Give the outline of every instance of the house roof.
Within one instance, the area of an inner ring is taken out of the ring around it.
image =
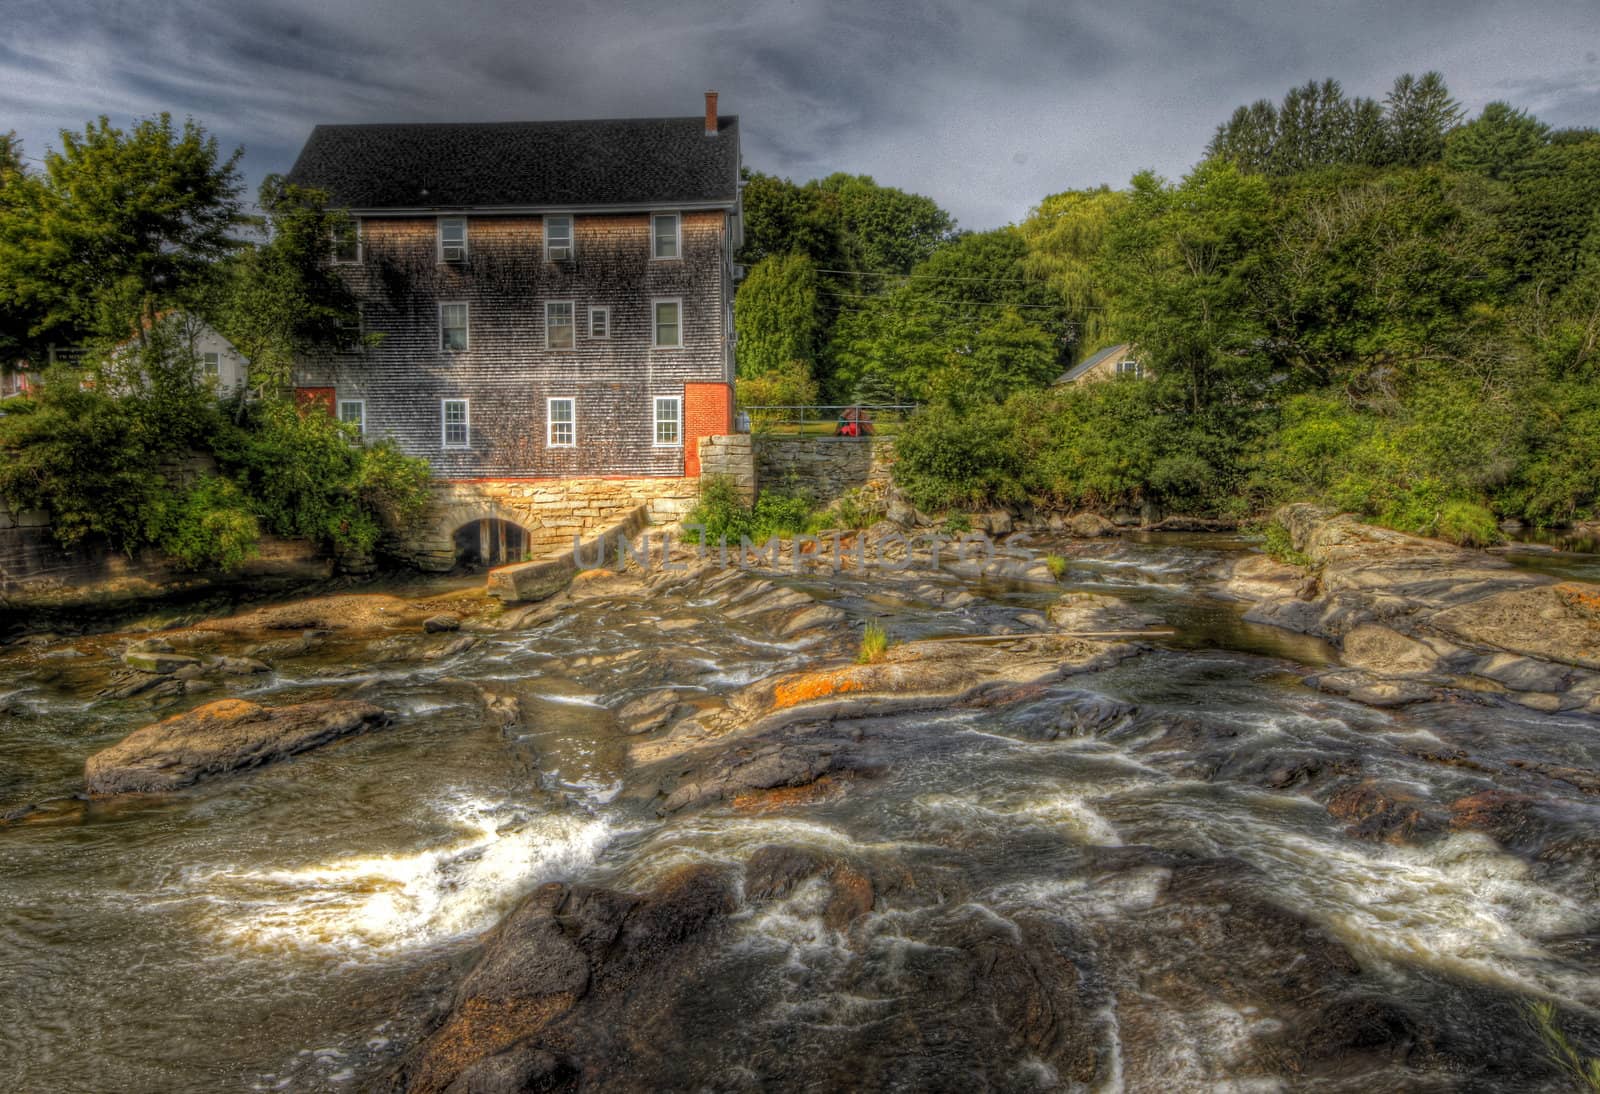
[[[325,189],[333,205],[359,211],[601,206],[618,207],[694,204],[733,205],[737,202],[740,163],[737,116],[720,116],[717,136],[706,136],[704,116],[642,119],[489,123],[318,125],[313,130],[287,178],[291,183]]]
[[[1128,343],[1119,343],[1101,350],[1073,367],[1055,380],[1055,384],[1071,383],[1090,371],[1098,365],[1113,357],[1124,356],[1130,352],[1132,346]]]

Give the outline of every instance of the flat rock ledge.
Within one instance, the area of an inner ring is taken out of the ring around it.
[[[1600,585],[1558,579],[1517,569],[1495,556],[1364,524],[1352,517],[1303,504],[1282,507],[1276,515],[1311,565],[1305,570],[1254,556],[1239,561],[1222,589],[1253,604],[1244,618],[1326,638],[1340,646],[1346,668],[1313,677],[1315,685],[1371,705],[1394,706],[1433,699],[1446,690],[1496,695],[1539,711],[1600,714]]]
[[[116,744],[88,758],[85,774],[86,788],[91,795],[173,791],[209,777],[276,761],[347,735],[389,724],[390,713],[372,704],[350,700],[324,700],[271,709],[244,700],[230,699],[213,702],[139,729]]]

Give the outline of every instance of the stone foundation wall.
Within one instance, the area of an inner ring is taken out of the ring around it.
[[[754,438],[754,457],[757,477],[763,489],[808,493],[818,504],[827,504],[853,490],[860,490],[874,503],[884,504],[890,489],[894,450],[892,439],[872,437],[865,438],[759,435]]]
[[[527,555],[533,560],[571,551],[574,536],[586,537],[623,521],[642,506],[652,524],[675,524],[699,501],[701,478],[690,477],[653,477],[643,478],[497,479],[434,482],[431,507],[422,528],[402,550],[420,569],[443,572],[455,564],[454,533],[463,526],[483,520],[505,520],[525,530]],[[752,501],[756,484],[751,438],[747,435],[718,435],[699,438],[697,451],[703,475],[728,475]]]
[[[758,477],[755,464],[753,438],[747,433],[704,437],[699,443],[699,462],[703,476],[721,476],[730,479],[747,504],[753,504],[757,492]]]
[[[570,551],[574,535],[587,536],[596,530],[622,521],[632,511],[644,505],[654,523],[674,523],[698,501],[700,481],[692,478],[664,477],[627,479],[591,478],[552,480],[490,480],[434,483],[432,503],[422,531],[402,549],[420,569],[441,572],[451,569],[455,562],[454,532],[463,526],[481,520],[498,519],[513,523],[526,531],[528,555],[536,559],[562,550]]]

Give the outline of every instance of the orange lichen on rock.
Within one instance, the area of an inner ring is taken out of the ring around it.
[[[838,797],[843,788],[841,782],[831,775],[824,775],[813,782],[800,786],[776,788],[749,792],[735,796],[730,804],[736,812],[759,815],[781,811],[797,806],[833,800]]]
[[[1563,583],[1555,587],[1556,591],[1567,606],[1600,622],[1600,589],[1592,585],[1573,583]]]
[[[775,686],[773,694],[773,709],[784,709],[803,702],[849,692],[862,691],[865,685],[852,669],[805,673]]]

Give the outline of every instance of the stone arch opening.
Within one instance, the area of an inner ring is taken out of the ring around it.
[[[456,569],[478,569],[524,561],[529,554],[530,534],[521,526],[511,521],[498,518],[487,517],[462,523],[452,534]]]

